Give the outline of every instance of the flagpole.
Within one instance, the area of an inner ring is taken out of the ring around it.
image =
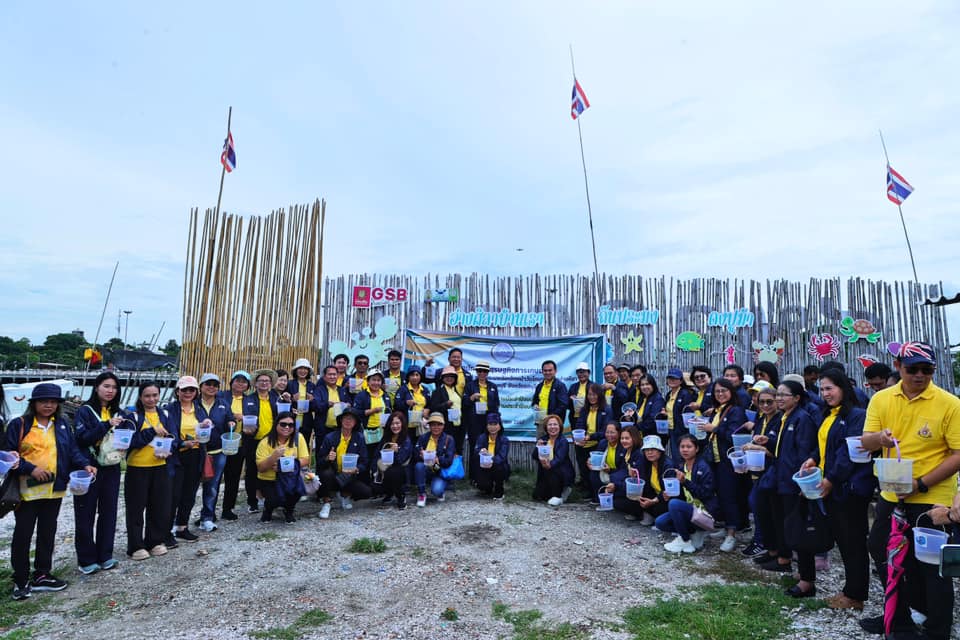
[[[586,199],[588,210],[588,216],[591,238],[595,278],[594,282],[595,288],[596,304],[600,306],[601,302],[599,291],[599,274],[594,229],[592,215],[592,208],[590,199],[589,188],[582,137],[580,119],[579,116],[576,120],[577,125],[585,187]],[[576,76],[573,51],[571,43],[570,48],[571,66],[574,80],[576,86]]]
[[[911,245],[904,218],[901,205],[898,203],[897,205],[908,249],[915,282],[919,288],[920,286]],[[889,158],[882,133],[882,130],[878,129],[887,165],[889,171],[890,163]]]
[[[226,171],[226,166],[222,163],[220,184],[219,189],[217,202],[215,216],[219,215],[220,208],[225,175]],[[228,111],[227,138],[229,140],[232,115],[232,106],[229,106]]]

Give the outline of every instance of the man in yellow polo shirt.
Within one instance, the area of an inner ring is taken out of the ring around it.
[[[932,383],[936,365],[935,351],[930,345],[919,342],[907,342],[901,346],[894,363],[901,376],[900,383],[875,393],[869,404],[862,439],[862,447],[871,451],[882,450],[884,457],[897,456],[897,451],[889,449],[898,445],[901,458],[913,460],[913,491],[898,495],[883,491],[877,506],[875,521],[869,536],[869,547],[882,579],[887,577],[886,555],[891,526],[891,515],[900,500],[910,525],[936,505],[950,505],[957,491],[957,473],[960,468],[960,400]],[[908,636],[947,640],[950,636],[954,604],[953,584],[949,578],[940,578],[937,565],[919,562],[911,550],[903,556],[904,575],[893,623],[893,631],[916,632],[910,614],[911,607],[927,616],[921,636]],[[861,628],[873,633],[883,632],[883,616],[860,619]]]

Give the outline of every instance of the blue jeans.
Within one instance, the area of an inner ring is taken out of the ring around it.
[[[417,484],[419,495],[425,495],[426,491],[426,484],[427,480],[431,480],[431,493],[437,497],[443,497],[447,486],[447,482],[439,473],[427,468],[422,462],[418,462],[414,469],[415,484]]]
[[[215,509],[219,491],[219,487],[226,463],[227,457],[223,452],[209,455],[213,466],[214,476],[208,481],[203,483],[202,488],[202,506],[200,519],[212,521],[215,519]]]
[[[674,532],[681,536],[682,539],[686,541],[690,539],[690,532],[691,522],[694,510],[693,505],[684,501],[675,498],[668,501],[668,512],[657,517],[655,521],[655,526],[662,531],[669,532]]]

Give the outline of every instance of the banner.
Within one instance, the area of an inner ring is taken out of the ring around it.
[[[407,329],[405,333],[403,370],[407,370],[412,365],[424,366],[426,359],[433,356],[435,366],[447,366],[449,350],[457,346],[463,353],[463,367],[473,374],[476,362],[483,359],[491,364],[489,378],[499,389],[502,419],[506,434],[514,441],[531,441],[537,437],[532,400],[536,385],[542,380],[541,367],[543,360],[554,360],[557,364],[557,377],[568,387],[576,381],[575,369],[578,362],[587,362],[591,368],[591,380],[602,381],[602,371],[607,351],[604,335],[597,334],[552,338],[533,338],[485,336]]]

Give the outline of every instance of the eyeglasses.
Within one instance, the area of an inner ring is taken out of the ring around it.
[[[196,393],[198,389],[194,388],[181,388],[180,391],[182,393]]]
[[[705,374],[700,373],[702,374],[697,374],[693,376],[694,379],[699,380],[705,379],[709,377]]]
[[[779,392],[775,394],[777,398],[789,398],[794,397],[793,394],[789,393],[779,393]]]
[[[916,365],[909,366],[905,366],[904,371],[909,375],[915,375],[918,373],[929,376],[934,374],[934,367],[928,365],[924,366]]]
[[[280,422],[276,425],[279,427],[288,428],[293,428],[296,424],[293,422]]]
[[[757,401],[757,404],[762,406],[764,405],[768,405],[773,404],[774,400],[772,399],[762,399]]]

